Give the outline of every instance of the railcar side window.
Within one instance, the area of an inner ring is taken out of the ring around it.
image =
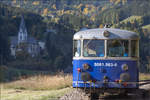
[[[131,40],[131,57],[137,57],[138,55],[138,44],[137,40]]]
[[[83,49],[83,56],[86,57],[104,57],[104,40],[96,40],[92,39],[94,40],[90,39],[92,40],[87,39],[83,41],[83,46],[84,44]]]
[[[81,55],[81,41],[79,40],[74,40],[74,44],[73,51],[73,53],[74,51],[73,56],[78,57]]]
[[[129,48],[128,50],[129,41],[127,40],[108,40],[107,43],[107,47],[108,45],[107,50],[107,56],[112,57],[128,57],[129,53],[128,55]]]

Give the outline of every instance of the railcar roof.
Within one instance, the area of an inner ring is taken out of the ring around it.
[[[99,39],[139,39],[138,35],[134,32],[129,31],[125,30],[110,28],[99,28],[95,29],[89,29],[81,31],[78,32],[74,34],[74,39],[82,39],[80,38],[87,39],[94,39],[92,38]],[[106,31],[109,32],[109,35],[110,36],[106,37],[102,34]]]

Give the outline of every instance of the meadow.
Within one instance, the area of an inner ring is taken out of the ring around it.
[[[20,77],[20,79],[15,81],[3,83],[0,84],[1,86],[1,97],[0,95],[1,100],[53,100],[57,99],[66,93],[72,90],[71,86],[72,84],[72,75],[69,74],[59,73],[56,75],[40,75],[28,77]]]
[[[72,85],[72,75],[70,74],[65,74],[61,72],[56,75],[40,75],[28,77],[20,77],[20,79],[18,80],[6,83],[1,83],[1,100],[57,100],[62,96],[67,93],[73,90]],[[139,79],[140,77],[140,80],[150,80],[150,74],[142,74],[141,72]]]
[[[3,84],[3,88],[12,88],[16,89],[29,90],[55,90],[64,88],[69,87],[72,85],[72,76],[69,74],[60,73],[57,75],[40,75],[28,77],[20,77],[20,79],[18,80],[6,83]]]
[[[139,78],[139,80],[150,80],[150,74],[140,73]]]

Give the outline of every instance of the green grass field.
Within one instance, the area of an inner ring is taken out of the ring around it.
[[[12,89],[1,89],[1,98],[0,100],[58,100],[59,98],[60,97],[67,93],[68,92],[72,90],[72,88],[68,88],[70,87],[56,90],[43,90],[45,91],[40,90],[36,91],[32,90],[28,90]]]

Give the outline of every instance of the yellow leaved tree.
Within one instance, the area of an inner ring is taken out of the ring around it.
[[[116,0],[115,3],[116,4],[118,4],[122,1],[120,0]]]
[[[53,9],[56,9],[56,5],[54,3],[52,6]]]
[[[127,0],[122,0],[122,1],[123,6],[126,2],[127,4]]]
[[[35,5],[39,5],[40,2],[39,1],[35,1],[31,4]]]
[[[88,13],[88,8],[84,8],[83,12],[86,16]]]
[[[11,1],[15,4],[16,2],[16,0]]]
[[[102,23],[101,25],[100,23],[99,28],[103,28],[104,27]]]
[[[45,8],[43,11],[43,15],[46,16],[48,13],[48,8]]]

